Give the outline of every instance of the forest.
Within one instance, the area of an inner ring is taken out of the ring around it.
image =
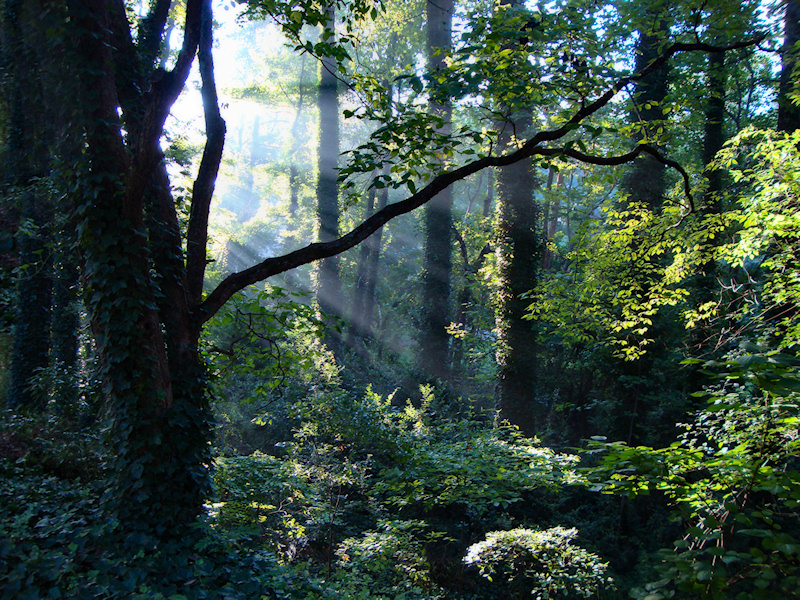
[[[9,599],[272,600],[715,599],[800,600],[800,0],[1,0],[0,7],[0,597]]]

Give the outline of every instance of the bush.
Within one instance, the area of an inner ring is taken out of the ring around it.
[[[597,556],[571,543],[578,530],[556,527],[542,531],[519,528],[508,531],[489,532],[485,540],[471,546],[464,561],[467,565],[477,567],[482,575],[497,585],[508,598],[534,598],[538,600],[585,598],[592,596],[602,587],[611,584],[611,579],[605,576],[607,566]]]
[[[621,442],[608,443],[595,441],[593,452],[601,453],[604,461],[589,473],[595,491],[631,496],[660,492],[670,500],[676,521],[682,525],[684,535],[660,554],[662,567],[655,582],[631,591],[634,597],[658,600],[665,598],[759,599],[796,598],[800,583],[800,393],[800,362],[793,356],[775,351],[766,352],[747,342],[741,346],[745,352],[722,363],[706,363],[707,367],[727,370],[720,384],[710,389],[710,403],[687,424],[682,439],[665,448],[630,447]]]

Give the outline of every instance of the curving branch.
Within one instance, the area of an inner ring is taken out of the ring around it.
[[[662,156],[652,147],[642,144],[625,154],[613,157],[599,157],[581,153],[571,148],[552,148],[545,145],[565,137],[586,119],[608,104],[614,96],[631,83],[651,73],[676,54],[690,51],[723,52],[756,44],[765,39],[766,34],[753,39],[724,46],[718,46],[702,43],[678,43],[670,46],[641,72],[621,79],[594,101],[581,107],[571,118],[558,128],[537,133],[517,150],[502,156],[488,156],[449,171],[445,171],[436,177],[424,188],[404,200],[389,205],[372,215],[348,233],[335,240],[311,244],[282,256],[269,258],[243,271],[229,275],[206,297],[193,317],[198,327],[206,322],[236,293],[248,286],[297,267],[342,253],[354,247],[392,219],[422,206],[450,185],[488,167],[504,167],[534,156],[552,156],[561,155],[592,164],[617,165],[630,161],[643,152],[651,154],[658,160],[680,172],[684,178],[685,191],[690,191],[688,175],[678,163]],[[693,200],[689,192],[688,196],[693,210]]]
[[[589,155],[570,148],[558,149],[548,149],[537,152],[538,156],[565,156],[586,164],[602,166],[616,166],[630,162],[643,153],[652,155],[656,160],[678,172],[683,180],[684,193],[690,205],[690,213],[695,211],[694,197],[691,190],[691,183],[689,175],[686,171],[678,162],[663,156],[656,148],[646,144],[641,144],[626,154],[610,157]]]

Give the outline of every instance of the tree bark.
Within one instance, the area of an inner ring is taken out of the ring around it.
[[[534,200],[534,174],[530,161],[522,161],[498,171],[497,180],[498,225],[497,230],[498,289],[497,294],[498,362],[499,368],[498,401],[501,417],[516,425],[527,435],[534,435],[542,423],[546,409],[536,398],[538,368],[536,336],[532,321],[524,320],[530,300],[523,295],[536,288],[543,249],[542,239],[537,230],[538,209]],[[530,115],[515,115],[514,127],[520,132],[530,125]]]
[[[319,242],[328,242],[339,238],[338,162],[339,156],[339,107],[338,84],[335,60],[324,57],[321,62],[318,95],[319,123],[318,173],[317,194],[318,236]],[[321,313],[331,318],[330,325],[335,325],[335,318],[342,316],[343,307],[338,256],[333,256],[320,261],[318,273],[316,297]],[[340,341],[338,335],[329,335],[326,343],[336,356],[340,349]],[[335,18],[332,6],[328,11],[328,27],[332,32],[335,27]],[[333,331],[333,327],[328,327],[329,331]]]
[[[656,134],[654,124],[664,119],[663,104],[668,92],[669,68],[666,62],[636,81],[633,96],[633,109],[631,113],[632,123],[641,123],[642,131],[638,133],[637,139],[650,138]],[[622,188],[629,194],[630,201],[642,202],[652,210],[658,210],[663,202],[666,188],[665,165],[657,160],[651,155],[645,155],[634,161],[623,180]],[[662,47],[669,30],[668,24],[662,18],[655,18],[656,24],[652,31],[645,27],[641,29],[636,47],[635,71],[642,72],[662,54]],[[657,149],[659,144],[653,144]]]
[[[795,71],[797,64],[798,50],[797,46],[800,41],[800,0],[786,0],[786,4],[784,20],[784,44],[782,52],[781,71],[778,98],[778,122],[777,127],[779,131],[792,132],[800,128],[800,108],[792,96],[797,93],[797,75]]]
[[[448,187],[438,194],[428,203],[425,214],[425,234],[422,282],[419,349],[419,366],[425,379],[432,382],[438,381],[445,384],[449,381],[451,357],[449,350],[450,336],[446,330],[450,322],[451,309],[452,227],[452,190]],[[434,74],[444,63],[445,56],[451,45],[452,18],[454,6],[452,0],[428,0],[426,7],[428,68]],[[433,105],[432,109],[443,118],[449,127],[451,108],[450,103]]]

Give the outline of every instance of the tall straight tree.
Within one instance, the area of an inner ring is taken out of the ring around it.
[[[427,379],[447,382],[450,375],[449,335],[446,328],[450,323],[451,306],[452,230],[452,215],[453,197],[451,188],[441,191],[428,205],[425,214],[425,233],[422,284],[422,297],[419,344],[419,365]],[[427,32],[427,53],[428,67],[433,78],[444,66],[447,53],[451,47],[452,23],[454,4],[453,0],[428,0],[426,4]],[[443,120],[445,129],[449,128],[452,109],[449,101],[434,103],[433,109]]]
[[[544,413],[536,401],[537,361],[536,339],[531,320],[525,319],[530,301],[524,297],[526,293],[536,288],[538,271],[543,249],[543,238],[537,231],[538,209],[534,197],[534,173],[531,161],[521,161],[497,171],[497,216],[496,249],[498,272],[497,311],[496,315],[498,335],[498,407],[503,418],[518,426],[523,433],[534,435]],[[506,119],[498,124],[500,130],[499,143],[501,147],[513,146],[532,125],[531,110],[523,109],[511,112]],[[500,5],[522,22],[528,22],[522,14],[525,10],[523,0],[507,0]],[[521,45],[517,40],[509,43]]]
[[[378,272],[382,245],[382,229],[379,229],[362,244],[359,260],[357,279],[354,291],[353,307],[350,317],[350,328],[351,345],[356,344],[357,338],[371,337],[374,324],[374,317],[377,299]],[[367,215],[369,216],[385,208],[388,202],[389,188],[383,188],[378,191],[372,190],[367,199]],[[390,94],[392,87],[386,86]]]
[[[792,132],[800,128],[800,109],[794,96],[797,92],[797,69],[800,38],[800,0],[786,0],[784,18],[784,43],[782,51],[781,72],[778,99],[778,131]]]
[[[704,133],[702,151],[702,159],[704,167],[704,173],[707,183],[699,210],[702,216],[712,218],[721,212],[720,194],[723,190],[722,170],[708,168],[725,143],[725,107],[727,76],[725,61],[725,53],[710,53],[707,58],[706,79],[708,90],[704,112]],[[717,263],[713,258],[709,257],[701,266],[697,273],[692,300],[693,305],[699,308],[704,304],[713,300],[719,289],[716,279],[717,273]],[[703,347],[710,332],[707,326],[697,327],[691,343],[698,355],[704,351]],[[710,257],[719,240],[718,236],[707,241],[705,250]]]
[[[340,148],[339,113],[339,93],[336,60],[324,56],[320,62],[320,73],[318,93],[319,133],[317,198],[318,238],[319,242],[328,242],[339,238],[339,221],[338,164]],[[320,262],[319,266],[316,296],[321,312],[332,317],[342,316],[342,297],[338,257],[330,257]],[[326,9],[327,19],[323,29],[323,40],[335,35],[335,17],[333,4]],[[329,337],[329,344],[335,352],[339,344],[338,340]]]
[[[50,115],[46,111],[52,104],[43,101],[44,76],[36,52],[36,41],[29,28],[25,27],[25,20],[31,18],[20,1],[7,1],[4,6],[2,22],[3,68],[7,78],[5,85],[8,121],[6,145],[7,151],[7,190],[13,193],[20,208],[20,228],[17,233],[18,263],[16,282],[14,332],[7,406],[14,409],[33,408],[40,409],[43,398],[34,392],[33,384],[39,371],[48,367],[50,358],[50,334],[52,282],[52,268],[51,253],[48,247],[52,217],[52,201],[47,178],[49,174],[48,148],[53,141]]]
[[[652,71],[635,83],[633,93],[633,106],[630,120],[641,128],[635,135],[640,139],[653,139],[657,130],[655,124],[663,120],[663,103],[667,96],[669,84],[669,65],[665,63],[658,68]],[[662,204],[666,190],[665,165],[650,154],[645,154],[634,161],[623,181],[622,187],[632,201],[645,203],[651,210],[657,210]],[[640,72],[647,68],[661,53],[669,32],[669,26],[663,16],[646,12],[639,30],[639,36],[635,50],[635,70]]]

